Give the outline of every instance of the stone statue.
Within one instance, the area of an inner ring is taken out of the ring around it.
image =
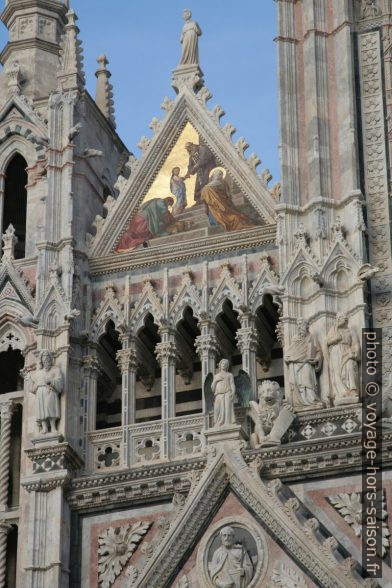
[[[39,429],[44,434],[57,432],[57,422],[60,417],[60,402],[59,398],[63,390],[63,379],[60,369],[54,363],[52,353],[44,349],[40,354],[37,368],[28,386],[36,398],[36,419]]]
[[[251,582],[254,575],[254,569],[253,564],[249,555],[241,543],[235,543],[235,530],[231,527],[226,525],[220,532],[221,546],[217,548],[213,555],[211,563],[209,565],[209,573],[211,581],[214,587],[219,588],[247,588]]]
[[[233,374],[229,370],[229,361],[226,359],[222,359],[219,364],[219,371],[214,376],[211,386],[212,391],[214,395],[214,426],[218,427],[235,424],[234,403],[236,389]]]
[[[190,10],[186,9],[183,13],[185,23],[183,27],[181,36],[182,52],[180,61],[180,65],[199,65],[198,41],[198,37],[201,36],[202,32],[198,24],[191,20],[192,14]]]
[[[322,352],[309,331],[309,326],[307,321],[300,317],[297,321],[298,331],[292,342],[288,347],[285,354],[285,361],[288,366],[289,374],[289,383],[291,396],[290,400],[295,409],[302,409],[321,408],[323,405],[319,397],[317,378],[317,373],[321,372],[322,362]]]
[[[354,331],[348,327],[348,316],[339,312],[336,316],[336,323],[329,331],[327,337],[327,343],[329,354],[330,379],[334,405],[347,404],[359,401],[359,381],[358,364],[360,360],[360,346]]]
[[[278,382],[266,380],[258,387],[258,392],[259,402],[249,401],[250,407],[248,412],[255,425],[255,429],[251,436],[250,442],[251,448],[256,448],[262,446],[270,446],[279,445],[283,436],[287,431],[296,416],[289,407],[283,403],[280,387]]]
[[[372,17],[379,16],[380,12],[380,9],[376,3],[376,0],[362,0],[362,18]]]

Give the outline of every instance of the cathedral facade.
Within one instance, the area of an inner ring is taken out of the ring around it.
[[[10,37],[1,54],[0,93],[0,227],[3,241],[0,269],[0,588],[258,588],[392,586],[390,534],[392,421],[392,277],[390,203],[392,127],[392,0],[277,0],[281,182],[275,183],[243,136],[233,141],[235,130],[205,84],[198,51],[202,29],[185,9],[179,61],[172,74],[173,95],[162,100],[161,111],[139,142],[140,157],[130,152],[117,134],[108,60],[99,55],[95,98],[87,93],[77,18],[67,0],[6,0],[1,17]],[[363,561],[363,541],[371,523],[363,514],[367,500],[363,485],[366,377],[364,373],[366,332],[382,365],[382,393],[375,401],[378,428],[372,439],[378,474],[374,523],[378,539],[371,565]]]

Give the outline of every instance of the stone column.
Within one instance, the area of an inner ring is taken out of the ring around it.
[[[6,511],[8,507],[9,468],[10,464],[11,436],[12,416],[14,407],[12,401],[8,401],[0,404],[1,425],[0,442],[0,511]]]
[[[176,375],[176,359],[177,355],[176,351],[175,332],[167,326],[160,329],[161,338],[161,342],[157,344],[155,352],[159,363],[161,367],[162,421],[162,425],[163,429],[162,433],[161,456],[164,460],[169,457],[169,419],[175,417],[176,411],[175,377]]]
[[[205,428],[208,428],[208,416],[206,406],[204,391],[204,383],[206,378],[209,373],[215,374],[216,366],[216,361],[219,351],[219,347],[216,335],[216,324],[208,319],[203,319],[199,321],[199,326],[201,333],[196,339],[195,346],[201,361],[202,375],[202,386],[203,392],[202,396],[203,410],[203,414],[205,417]]]
[[[6,574],[7,552],[7,540],[8,534],[12,528],[12,525],[2,520],[0,523],[0,588],[4,588],[6,580]]]
[[[255,317],[249,313],[245,313],[240,316],[241,328],[237,330],[236,338],[238,343],[238,347],[242,355],[242,369],[247,372],[250,378],[252,387],[253,398],[256,399],[257,378],[256,359],[256,355],[258,339],[257,330],[255,326]]]
[[[84,410],[83,421],[84,437],[83,441],[84,445],[83,450],[85,460],[90,464],[87,454],[87,436],[89,431],[95,430],[96,426],[97,394],[97,383],[100,370],[98,358],[92,355],[84,356],[83,362],[84,380]]]
[[[122,375],[122,416],[123,438],[122,442],[123,454],[123,464],[128,466],[128,441],[129,435],[127,427],[129,425],[135,424],[136,420],[136,384],[137,358],[136,349],[134,340],[129,341],[123,341],[123,349],[117,352],[117,359]]]

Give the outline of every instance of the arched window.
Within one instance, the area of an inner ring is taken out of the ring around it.
[[[118,367],[116,357],[117,351],[121,350],[121,345],[118,334],[112,321],[108,321],[105,333],[100,339],[98,347],[98,353],[101,371],[98,381],[97,394],[97,412],[96,429],[102,429],[119,426],[121,423],[121,373]]]
[[[5,176],[5,185],[2,233],[6,230],[11,223],[14,227],[15,233],[18,239],[15,249],[15,258],[19,259],[25,257],[26,227],[27,192],[26,187],[28,179],[26,170],[27,166],[27,162],[20,154],[16,154],[12,159],[8,165]]]
[[[18,391],[23,389],[23,379],[20,373],[24,366],[24,358],[19,350],[14,350],[10,347],[8,350],[0,353],[0,372],[1,376],[0,381],[0,394]]]

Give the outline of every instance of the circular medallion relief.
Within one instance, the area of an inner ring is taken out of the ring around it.
[[[253,523],[242,517],[229,517],[220,521],[208,529],[200,544],[197,561],[198,569],[202,574],[205,586],[216,588],[255,588],[259,583],[266,570],[267,564],[267,545],[260,528]]]

